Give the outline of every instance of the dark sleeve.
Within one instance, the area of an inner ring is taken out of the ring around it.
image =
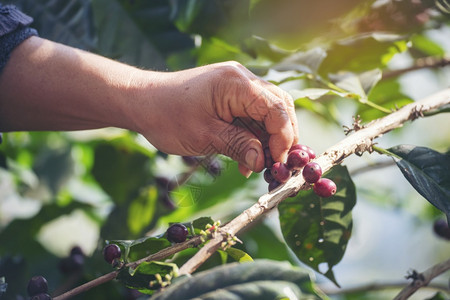
[[[18,46],[22,41],[34,35],[39,35],[35,29],[28,27],[32,22],[34,20],[29,16],[23,13],[16,7],[12,5],[4,5],[0,4],[0,73],[1,73],[9,58],[11,53],[17,45]]]

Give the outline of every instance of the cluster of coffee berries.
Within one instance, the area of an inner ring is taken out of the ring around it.
[[[187,238],[189,232],[185,225],[178,223],[174,224],[172,224],[167,230],[166,232],[167,240],[172,243],[180,243],[184,242]]]
[[[71,250],[69,256],[65,257],[61,259],[58,266],[61,273],[69,275],[70,274],[81,271],[83,267],[85,259],[85,255],[82,250],[79,246],[74,246]]]
[[[336,184],[331,180],[327,178],[322,178],[322,171],[320,166],[316,162],[311,162],[316,156],[313,150],[305,145],[297,144],[292,146],[289,151],[286,163],[278,162],[274,162],[272,159],[268,148],[265,149],[265,159],[266,169],[264,172],[264,179],[269,184],[268,188],[269,192],[276,188],[281,184],[286,182],[290,177],[298,172],[302,172],[303,177],[305,181],[313,185],[313,189],[316,194],[321,197],[330,197],[336,193]]]
[[[105,246],[103,250],[103,256],[106,262],[107,262],[115,267],[116,266],[120,263],[121,254],[121,250],[119,246],[116,244],[109,244]]]
[[[27,288],[28,295],[29,295],[31,300],[51,300],[52,298],[48,293],[48,283],[46,279],[42,276],[34,276],[29,280]]]

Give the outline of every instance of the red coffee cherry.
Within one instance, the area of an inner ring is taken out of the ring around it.
[[[286,182],[291,176],[291,172],[290,171],[285,164],[284,164],[280,162],[277,162],[273,164],[271,169],[271,173],[274,179],[279,182],[282,183]]]
[[[314,159],[316,156],[314,151],[308,146],[300,144],[294,144],[289,151],[302,150],[308,153],[310,160]]]
[[[335,194],[337,189],[336,185],[331,179],[325,178],[321,178],[315,183],[314,184],[313,189],[315,193],[319,196],[324,198],[329,197]]]
[[[299,170],[302,168],[309,162],[310,158],[307,152],[302,150],[294,150],[289,153],[286,164],[287,168],[291,170]]]
[[[306,182],[310,183],[314,183],[318,181],[320,178],[322,174],[321,166],[314,162],[309,162],[304,168],[302,172],[302,174]]]

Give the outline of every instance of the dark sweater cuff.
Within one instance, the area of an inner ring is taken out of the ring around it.
[[[1,73],[7,62],[10,56],[12,51],[22,42],[28,38],[32,36],[37,36],[38,34],[36,30],[32,28],[26,27],[15,31],[8,34],[4,36],[0,37],[0,50],[1,48],[0,57],[0,73]]]
[[[23,28],[29,25],[33,22],[33,18],[21,12],[18,8],[13,5],[6,5],[4,6],[0,4],[0,37],[8,34],[20,28]]]

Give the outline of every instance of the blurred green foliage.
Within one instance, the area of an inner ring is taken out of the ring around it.
[[[384,80],[381,75],[389,73],[389,62],[398,53],[406,54],[413,60],[429,56],[440,59],[447,53],[439,43],[430,39],[429,31],[450,26],[449,15],[435,6],[435,1],[388,1],[384,4],[367,1],[221,0],[79,0],[67,1],[18,0],[3,2],[16,4],[35,19],[33,24],[42,37],[103,55],[140,67],[158,70],[177,70],[225,60],[237,60],[259,75],[266,75],[275,70],[279,75],[274,82],[282,87],[288,84],[298,107],[322,118],[328,126],[339,126],[343,123],[336,103],[349,102],[352,115],[361,115],[363,123],[385,115],[389,111],[413,101],[403,90],[398,77]],[[59,259],[51,249],[39,241],[39,233],[46,224],[75,212],[82,212],[97,225],[99,233],[97,244],[88,256],[82,274],[76,278],[75,283],[83,282],[110,271],[102,260],[101,250],[106,240],[134,240],[163,233],[170,222],[188,222],[201,216],[209,216],[226,221],[257,200],[261,175],[255,174],[247,180],[239,174],[236,163],[220,156],[213,158],[220,161],[222,168],[220,175],[209,173],[207,167],[200,165],[193,169],[177,157],[164,155],[149,145],[136,133],[107,129],[93,133],[25,132],[7,133],[0,148],[0,201],[4,202],[0,217],[0,277],[5,276],[8,287],[5,299],[15,299],[16,295],[25,295],[26,283],[31,276],[40,273],[48,279],[51,292],[74,279],[57,271]],[[318,269],[319,262],[328,263],[330,279],[337,281],[331,270],[343,256],[352,228],[351,210],[356,200],[354,186],[347,172],[342,169],[339,174],[345,173],[346,191],[339,192],[326,209],[322,207],[311,213],[309,205],[299,203],[299,197],[306,197],[307,203],[319,201],[307,192],[289,200],[280,207],[284,237],[299,259],[306,263],[311,256],[319,259],[311,267]],[[254,257],[298,263],[274,227],[259,221],[240,236],[244,243],[235,247]],[[115,282],[109,282],[75,299],[132,299],[130,290]],[[201,267],[205,269],[234,260],[221,251]],[[337,227],[321,233],[314,225],[333,217]],[[302,241],[312,240],[311,249],[296,249],[294,236],[301,233]],[[197,249],[187,249],[173,259],[180,267]],[[23,213],[7,214],[5,206],[11,204],[28,209]],[[161,176],[177,183],[173,188],[161,184]],[[321,237],[331,244],[328,248],[318,244]],[[299,219],[304,214],[311,216],[311,223],[304,224],[308,219]],[[153,245],[158,238],[144,240]]]

